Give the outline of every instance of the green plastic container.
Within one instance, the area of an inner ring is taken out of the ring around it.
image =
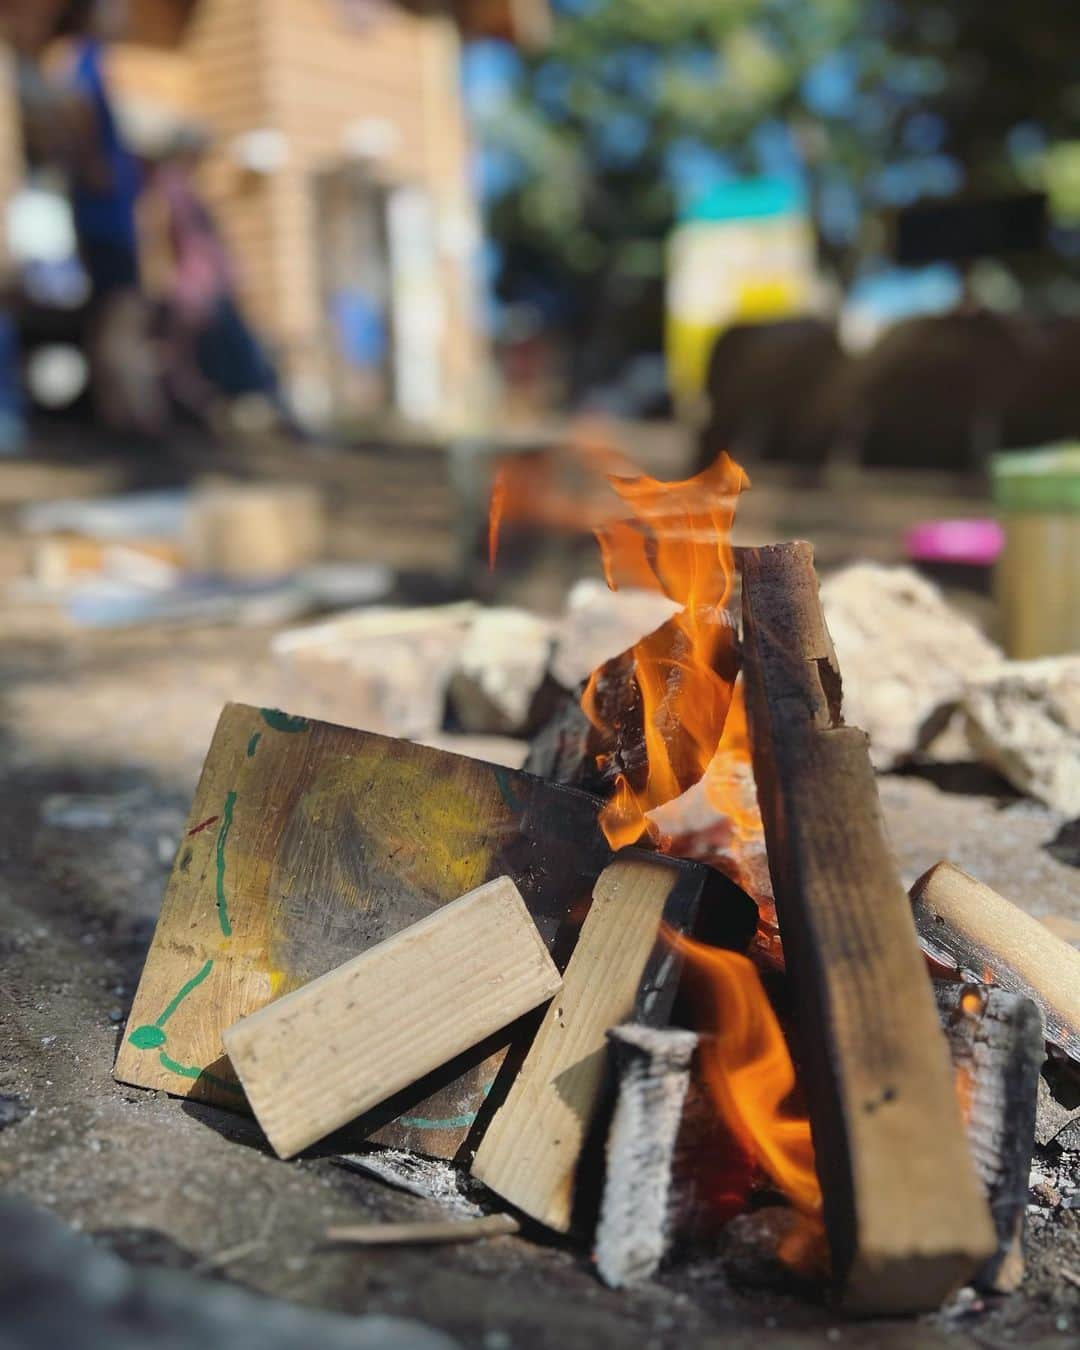
[[[995,589],[1001,613],[1005,646],[1010,658],[1025,659],[1080,650],[1080,445],[1072,443],[993,456],[992,467],[993,496],[1004,528],[1005,544],[996,568]]]

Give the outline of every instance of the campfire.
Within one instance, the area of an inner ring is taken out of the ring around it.
[[[725,454],[697,478],[671,483],[629,474],[623,459],[596,441],[582,462],[610,483],[561,500],[536,466],[495,479],[488,544],[496,566],[501,528],[544,500],[545,519],[596,529],[608,586],[652,590],[673,601],[673,616],[553,702],[524,772],[275,711],[228,705],[211,747],[115,1068],[119,1079],[254,1112],[275,1151],[287,1158],[329,1135],[453,1161],[484,1185],[490,1213],[439,1226],[440,1238],[505,1234],[527,1220],[592,1252],[600,1278],[616,1287],[647,1279],[687,1250],[713,1250],[734,1215],[770,1216],[776,1257],[802,1279],[828,1283],[853,1313],[931,1310],[965,1281],[1004,1290],[1018,1283],[1037,1082],[1047,1039],[1058,1056],[1079,1056],[1078,955],[966,875],[942,863],[906,894],[884,838],[866,737],[842,721],[841,677],[819,604],[811,548],[798,543],[735,551],[730,535],[746,473]]]

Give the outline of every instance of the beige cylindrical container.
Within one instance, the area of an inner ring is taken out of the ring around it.
[[[996,569],[995,589],[1002,619],[1004,644],[1010,658],[1025,659],[1080,650],[1080,444],[995,455],[992,467],[994,497],[1004,529],[1005,544]]]

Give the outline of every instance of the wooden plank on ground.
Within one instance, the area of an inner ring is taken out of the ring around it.
[[[915,921],[924,950],[938,963],[955,971],[963,979],[994,985],[1034,1000],[1045,1018],[1047,1040],[1075,1061],[1080,1061],[1080,951],[1060,939],[1045,926],[985,884],[948,862],[939,862],[916,881],[911,890]]]
[[[810,1116],[835,1277],[849,1309],[881,1313],[930,1309],[975,1271],[995,1249],[993,1226],[968,1150],[944,1040],[906,895],[883,833],[875,780],[863,732],[841,725],[840,674],[819,601],[810,545],[799,543],[744,550],[741,556],[744,636],[744,669],[755,771],[783,945],[796,1004],[802,1081]]]
[[[248,1014],[328,971],[498,875],[511,876],[560,969],[565,968],[596,879],[612,856],[597,823],[597,800],[524,774],[405,742],[235,703],[225,708],[210,748],[114,1070],[119,1080],[241,1109],[245,1100],[222,1048],[222,1031]],[[511,1045],[526,1047],[536,1019],[531,1015],[372,1112],[349,1135],[449,1158],[463,1143]]]
[[[520,1210],[557,1231],[568,1232],[573,1222],[578,1163],[602,1102],[607,1066],[606,1035],[609,1029],[631,1018],[654,1023],[656,979],[648,971],[665,972],[664,984],[670,987],[681,960],[659,935],[662,921],[684,932],[693,917],[679,897],[679,870],[669,861],[633,853],[620,855],[600,876],[559,996],[552,1001],[520,1070],[482,1138],[472,1166],[472,1174]]]
[[[361,1246],[405,1245],[436,1245],[484,1240],[494,1237],[511,1235],[520,1231],[519,1221],[509,1214],[492,1214],[483,1216],[434,1220],[422,1220],[364,1225],[342,1225],[329,1228],[325,1234],[328,1241]]]
[[[504,876],[487,883],[308,984],[238,1022],[222,1034],[225,1048],[263,1131],[280,1157],[291,1157],[548,1000],[561,987],[562,979],[513,881]]]

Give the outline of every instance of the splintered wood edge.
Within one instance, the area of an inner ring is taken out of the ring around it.
[[[825,1200],[825,1215],[834,1264],[847,1306],[862,1312],[930,1309],[995,1248],[990,1216],[971,1163],[953,1088],[944,1036],[940,1029],[906,894],[886,843],[865,733],[842,725],[840,673],[822,613],[810,545],[799,543],[743,551],[744,670],[757,782],[782,933],[804,1027],[820,1027],[820,1040],[804,1035],[805,1081]]]
[[[279,1156],[289,1157],[352,1120],[550,998],[562,985],[561,977],[515,884],[503,876],[479,887],[333,970],[234,1024],[222,1038],[259,1123]]]
[[[577,1163],[599,1104],[606,1070],[606,1037],[609,1030],[631,1016],[643,974],[657,942],[664,909],[680,875],[679,870],[647,859],[617,859],[597,878],[592,902],[565,973],[562,993],[550,1004],[520,1072],[480,1142],[471,1173],[518,1209],[556,1231],[567,1232],[571,1228]]]

